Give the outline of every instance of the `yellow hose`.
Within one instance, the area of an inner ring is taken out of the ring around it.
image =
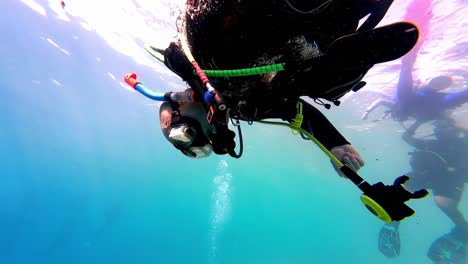
[[[288,127],[298,132],[303,134],[317,145],[332,161],[332,162],[340,168],[344,166],[342,162],[340,161],[327,149],[312,135],[308,132],[300,127],[297,127],[291,124],[282,122],[268,121],[256,121],[256,122],[264,124],[280,126]]]

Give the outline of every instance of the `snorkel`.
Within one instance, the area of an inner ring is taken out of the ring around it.
[[[178,92],[171,92],[161,93],[155,92],[148,88],[137,80],[137,76],[136,73],[129,73],[124,76],[124,81],[131,87],[146,97],[153,100],[158,101],[175,102],[179,103],[184,102],[194,102],[196,101],[194,97],[196,95],[192,91]]]

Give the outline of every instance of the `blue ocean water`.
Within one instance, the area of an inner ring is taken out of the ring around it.
[[[453,224],[436,206],[430,197],[410,204],[418,213],[404,222],[400,229],[402,248],[399,258],[388,259],[377,251],[377,238],[382,222],[369,213],[359,201],[360,191],[350,182],[337,176],[328,159],[313,144],[291,135],[291,130],[256,124],[251,126],[244,124],[245,153],[242,159],[237,160],[224,156],[213,156],[204,160],[192,160],[183,156],[165,140],[159,128],[158,105],[121,86],[122,76],[131,70],[137,72],[142,80],[162,91],[168,91],[182,85],[174,75],[140,61],[112,45],[97,23],[89,30],[84,16],[70,15],[68,20],[61,18],[60,1],[1,1],[0,33],[3,37],[0,47],[2,77],[0,81],[0,166],[0,263],[292,263],[296,264],[381,263],[432,263],[425,254],[433,241],[452,228]],[[359,117],[375,95],[360,96],[356,94],[344,99],[342,105],[325,112],[332,122],[357,147],[367,164],[359,173],[371,183],[381,181],[388,183],[409,170],[407,152],[412,150],[401,138],[402,128],[399,123],[388,120],[380,122],[363,121]],[[448,41],[467,40],[467,27],[448,30]],[[107,13],[103,6],[119,9],[118,2],[109,1],[94,10],[104,21]],[[368,77],[371,81],[379,73],[395,77],[397,73],[386,68],[378,68]],[[468,15],[465,1],[452,1],[462,15]],[[467,121],[466,105],[456,111],[460,120]],[[459,209],[466,214],[468,206],[465,194]],[[142,1],[129,1],[135,9],[142,9]],[[145,39],[133,38],[141,50]],[[72,9],[74,1],[64,1]],[[465,54],[461,66],[466,68]]]

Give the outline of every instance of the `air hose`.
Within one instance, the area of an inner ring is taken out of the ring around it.
[[[236,77],[249,76],[277,72],[285,70],[285,63],[278,63],[276,64],[268,65],[256,67],[240,69],[224,70],[203,70],[206,76],[211,77]],[[149,45],[145,45],[145,49],[149,54],[160,62],[164,63],[164,56],[163,54],[164,50]],[[190,59],[188,60],[194,59],[189,52],[185,55]],[[189,48],[183,48],[185,54],[185,50]],[[183,47],[187,45],[184,43]]]

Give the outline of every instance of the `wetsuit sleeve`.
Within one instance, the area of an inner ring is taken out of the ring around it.
[[[329,150],[335,147],[347,144],[350,144],[339,132],[323,114],[317,109],[310,104],[301,99],[300,101],[303,103],[303,114],[304,118],[302,128],[309,132]]]
[[[451,93],[445,96],[444,99],[444,103],[447,108],[453,108],[461,105],[467,102],[468,102],[468,87],[466,87],[463,91],[455,93]]]
[[[401,104],[407,103],[414,94],[412,71],[418,54],[422,46],[428,37],[430,29],[430,21],[432,17],[432,0],[414,0],[407,8],[406,13],[404,17],[405,19],[416,23],[419,27],[420,37],[414,48],[402,58],[402,65],[397,88],[397,97]]]
[[[414,133],[416,130],[421,124],[420,122],[415,122],[411,127],[406,130],[402,136],[403,140],[408,144],[416,148],[420,149],[424,149],[426,146],[427,141],[414,137]]]
[[[408,102],[414,94],[413,87],[413,80],[412,73],[414,64],[416,59],[417,51],[411,51],[411,53],[407,54],[402,60],[401,71],[400,69],[400,74],[397,86],[397,97],[399,102],[402,103]]]

